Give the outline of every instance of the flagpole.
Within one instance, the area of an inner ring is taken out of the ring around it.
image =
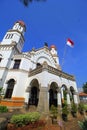
[[[62,60],[61,69],[63,68],[65,57],[67,48],[67,44],[65,44],[63,56]]]
[[[69,38],[68,37],[67,42],[65,45],[63,56],[61,67],[62,68],[63,68],[65,57],[66,53],[67,45],[71,47],[75,46],[74,45],[74,42]]]

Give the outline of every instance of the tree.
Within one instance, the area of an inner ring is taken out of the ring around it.
[[[43,1],[47,1],[45,0],[19,0],[26,6],[28,6],[30,2],[31,3],[34,1],[38,1],[36,2]]]
[[[87,93],[87,82],[85,84],[84,82],[82,89],[83,87],[83,92],[86,93]]]

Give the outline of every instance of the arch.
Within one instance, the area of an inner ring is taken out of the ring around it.
[[[16,77],[11,75],[11,76],[8,77],[5,83],[7,84],[10,79],[14,79],[16,85],[17,81],[17,78]]]
[[[75,90],[73,86],[70,86],[70,99],[73,103],[74,99],[74,94]]]
[[[49,106],[50,108],[52,104],[53,105],[57,107],[57,96],[58,84],[56,82],[52,82],[49,87],[50,87],[49,92]]]
[[[34,78],[36,79],[32,79],[30,83],[31,88],[32,86],[33,85],[34,85],[38,87],[39,87],[39,83],[38,79]]]
[[[49,58],[45,56],[41,56],[37,58],[36,63],[38,63],[38,62],[42,64],[43,64],[44,61],[46,61],[48,65],[51,65],[51,62]]]
[[[59,89],[61,85],[61,83],[60,79],[56,80],[58,79],[51,79],[49,82],[48,87],[48,91],[50,89],[50,85],[54,82]]]
[[[67,92],[68,88],[67,88],[66,84],[62,84],[61,89],[61,95],[62,107],[63,107],[65,102],[67,99]]]
[[[7,89],[5,95],[4,99],[5,98],[11,98],[13,91],[15,83],[15,80],[14,79],[10,79],[9,81],[8,79],[7,85]]]
[[[29,105],[33,105],[37,106],[38,105],[39,95],[39,83],[37,79],[33,79],[30,84],[30,95],[28,103],[28,107]]]
[[[75,90],[73,86],[70,86],[70,92],[74,94]]]
[[[65,88],[63,89],[68,90],[67,85],[66,84],[62,84],[61,88]]]

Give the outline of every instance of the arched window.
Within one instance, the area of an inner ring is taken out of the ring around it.
[[[5,98],[11,98],[14,87],[15,83],[15,80],[14,79],[10,79],[7,84],[9,84],[7,86],[6,95],[5,93]]]
[[[0,63],[2,59],[2,54],[0,54]]]
[[[37,63],[36,66],[36,68],[38,68],[42,66],[40,63]]]

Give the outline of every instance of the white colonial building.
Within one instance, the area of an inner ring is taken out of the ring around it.
[[[7,31],[3,39],[0,44],[0,86],[3,87],[4,94],[4,98],[2,100],[0,104],[5,105],[9,107],[18,108],[16,107],[22,108],[26,104],[28,108],[33,105],[34,106],[36,106],[37,110],[42,112],[49,112],[49,109],[52,104],[58,107],[61,107],[64,102],[64,98],[66,98],[67,104],[70,105],[71,103],[71,98],[75,104],[78,104],[78,94],[77,87],[75,79],[75,77],[62,71],[62,70],[59,63],[59,59],[56,48],[53,44],[50,48],[45,43],[44,47],[40,48],[36,50],[32,48],[32,51],[26,52],[22,52],[22,50],[24,43],[24,34],[26,30],[26,27],[23,21],[18,21],[14,24],[13,28]]]

